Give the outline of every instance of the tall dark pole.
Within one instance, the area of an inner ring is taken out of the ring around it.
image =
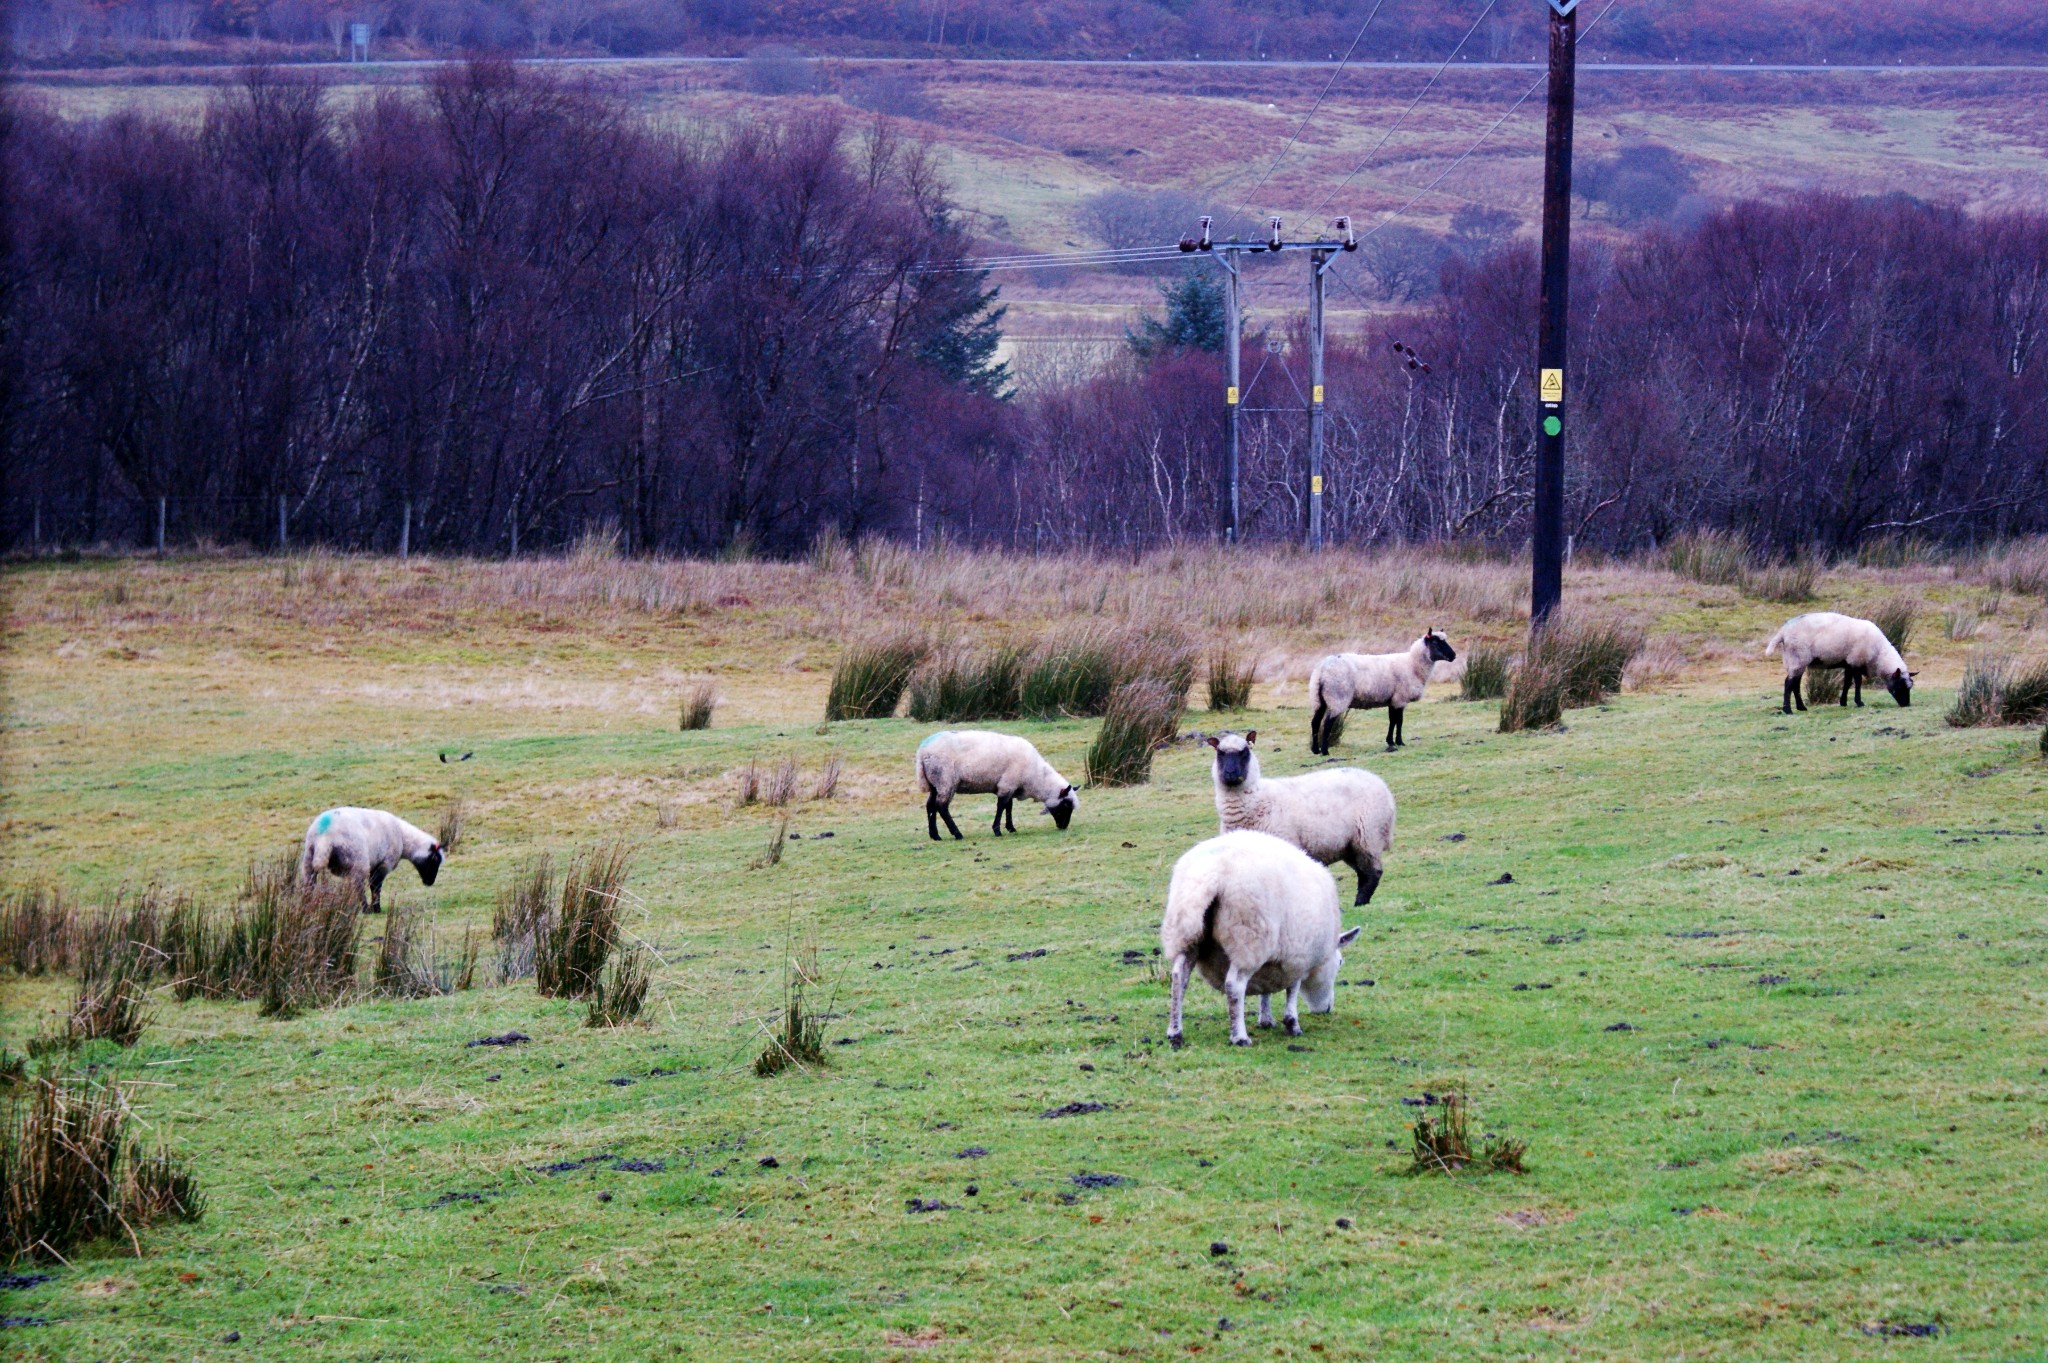
[[[1239,436],[1241,328],[1242,322],[1239,289],[1239,265],[1236,251],[1224,250],[1220,256],[1226,272],[1226,459],[1223,516],[1223,536],[1226,544],[1236,544],[1240,536],[1240,442]]]
[[[1566,363],[1573,115],[1577,0],[1550,0],[1548,112],[1546,130],[1538,348],[1540,420],[1532,534],[1531,630],[1539,629],[1561,600],[1563,545],[1563,435]]]

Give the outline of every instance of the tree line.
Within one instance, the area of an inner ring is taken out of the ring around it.
[[[0,411],[7,471],[0,542],[147,543],[161,504],[173,539],[274,544],[282,499],[293,542],[486,555],[559,546],[606,525],[635,553],[799,552],[823,532],[1041,548],[1132,548],[1216,534],[1221,517],[1222,382],[1211,263],[1191,260],[1168,315],[1105,367],[1017,389],[996,356],[1003,311],[928,159],[879,121],[854,125],[812,115],[687,133],[652,127],[617,98],[529,69],[478,61],[344,108],[312,81],[259,70],[217,95],[201,121],[58,120],[15,97],[2,110],[9,197]],[[2048,217],[2020,211],[1977,215],[1912,199],[1808,196],[1731,205],[1576,254],[1568,393],[1568,530],[1579,545],[1637,550],[1693,527],[1734,526],[1785,553],[1895,533],[1954,540],[2048,530]],[[1517,545],[1527,534],[1535,440],[1535,260],[1514,243],[1443,258],[1435,292],[1329,347],[1326,530],[1339,542],[1472,538]],[[1306,421],[1285,411],[1246,416],[1241,500],[1252,537],[1293,541],[1307,523]],[[1297,322],[1253,315],[1244,363],[1246,407],[1299,408],[1308,383]],[[1368,283],[1363,252],[1336,267],[1335,300]]]

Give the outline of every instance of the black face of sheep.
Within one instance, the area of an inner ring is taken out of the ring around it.
[[[1048,803],[1045,807],[1046,811],[1054,820],[1057,828],[1063,831],[1067,829],[1077,805],[1077,801],[1071,785],[1066,785],[1053,802]]]
[[[1456,660],[1457,654],[1442,635],[1432,628],[1426,632],[1424,639],[1431,662],[1451,662]]]
[[[427,855],[416,864],[422,883],[427,886],[433,886],[444,857],[444,853],[440,845],[436,844]]]
[[[1256,731],[1251,731],[1238,740],[1235,735],[1224,735],[1222,739],[1213,737],[1206,740],[1216,752],[1214,761],[1217,780],[1227,788],[1234,789],[1242,785],[1249,775],[1251,759],[1251,745],[1255,741]],[[1226,739],[1231,741],[1229,747],[1221,746]]]
[[[1886,681],[1887,688],[1897,704],[1903,708],[1909,708],[1911,704],[1911,691],[1912,687],[1911,674],[1903,669],[1892,674]]]

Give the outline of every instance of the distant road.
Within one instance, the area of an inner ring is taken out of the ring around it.
[[[1579,62],[1580,74],[1600,73],[1831,74],[1913,74],[1932,75],[2048,73],[2048,64],[1878,64],[1710,63],[1607,61],[1594,58]],[[1218,69],[1327,69],[1338,64],[1333,60],[1270,59],[1142,59],[887,57],[828,58],[852,63],[1007,67],[1036,65],[1088,67]],[[744,64],[748,57],[667,56],[635,57],[568,56],[517,59],[521,64],[595,66],[719,66]],[[346,70],[357,67],[367,70],[444,65],[449,59],[412,59],[397,61],[292,63],[297,68]],[[1537,73],[1547,69],[1542,62],[1458,61],[1450,69],[1464,71]],[[1435,71],[1440,64],[1434,61],[1353,61],[1347,69],[1366,71]],[[78,71],[15,71],[16,78],[34,79],[38,74],[77,76]],[[116,77],[121,68],[105,68],[95,73]]]

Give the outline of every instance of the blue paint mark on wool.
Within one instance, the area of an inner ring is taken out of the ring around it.
[[[324,834],[329,828],[333,820],[333,812],[329,811],[321,814],[315,822],[314,828],[315,834]]]
[[[940,739],[950,736],[950,731],[939,731],[929,736],[919,744],[919,752]]]

